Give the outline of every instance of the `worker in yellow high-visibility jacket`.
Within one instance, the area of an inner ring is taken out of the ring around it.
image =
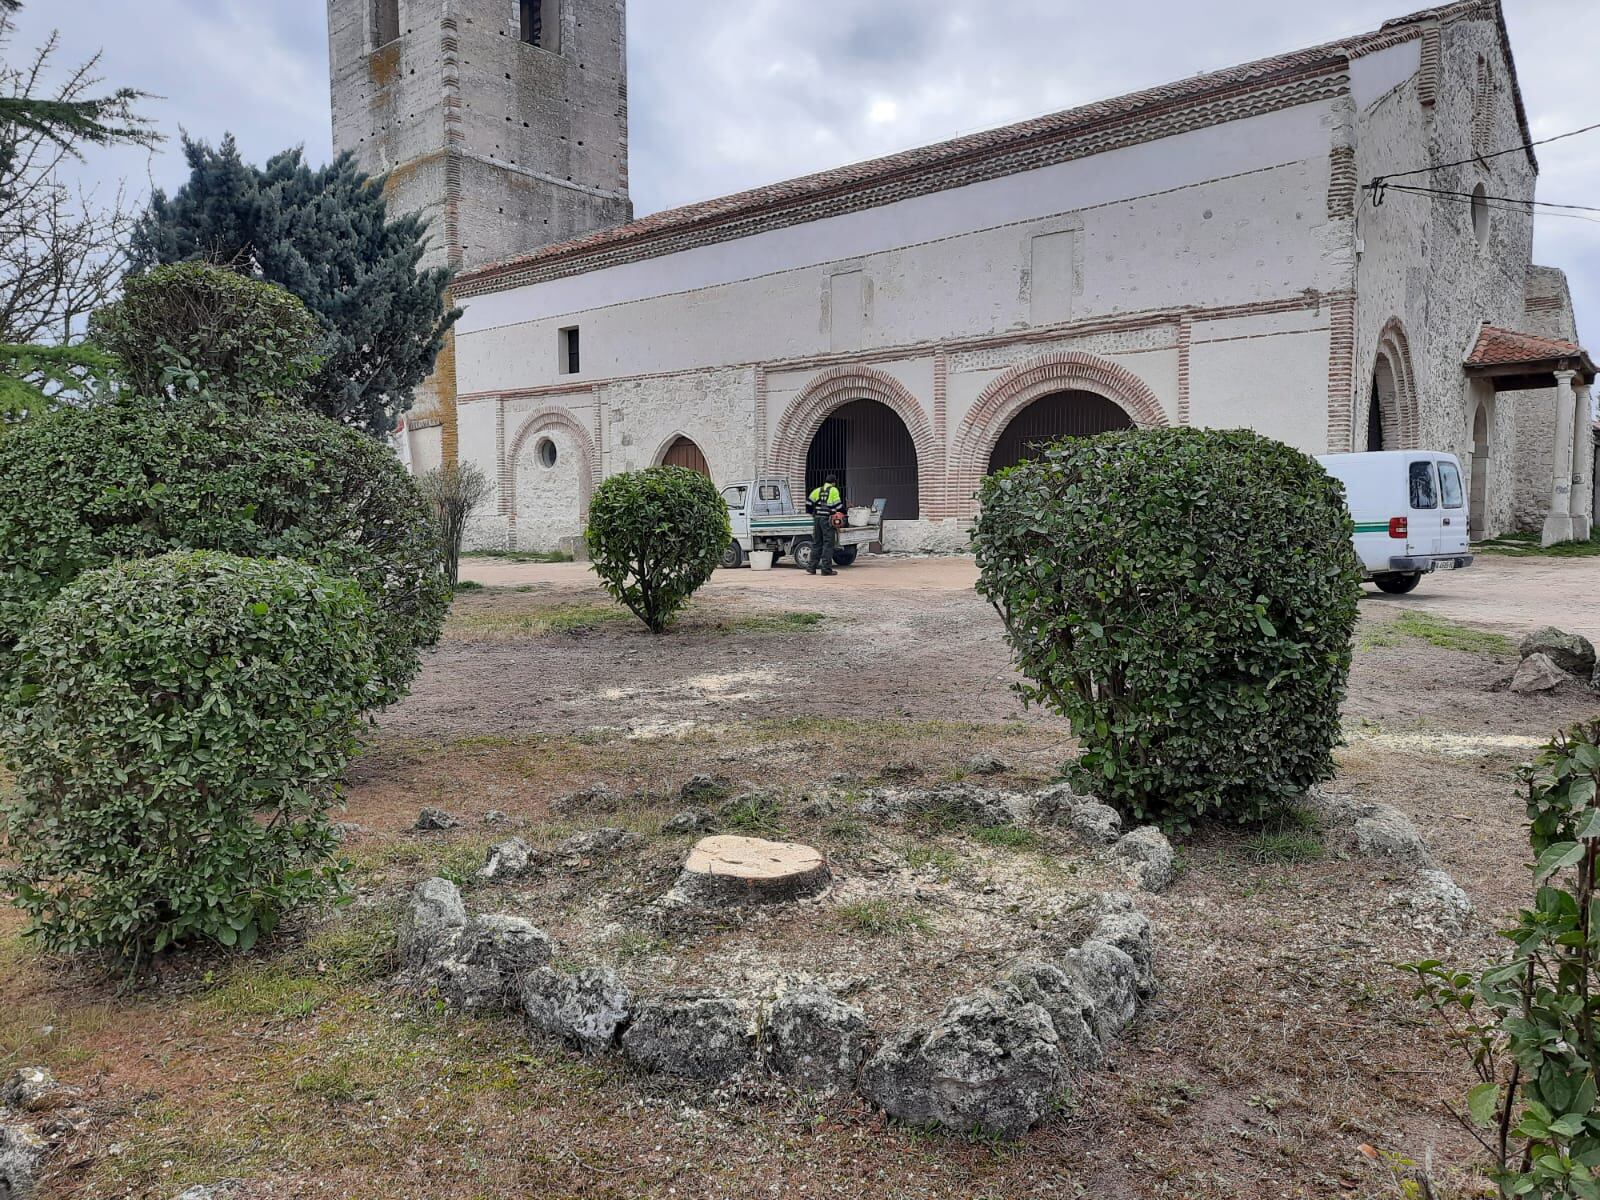
[[[821,485],[811,491],[806,508],[813,516],[813,537],[812,560],[807,568],[808,574],[816,574],[819,569],[824,576],[834,576],[834,551],[837,537],[833,515],[844,510],[843,498],[837,485],[837,476],[829,474]]]

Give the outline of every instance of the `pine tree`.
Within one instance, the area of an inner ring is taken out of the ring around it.
[[[412,215],[390,218],[380,180],[367,177],[346,153],[324,168],[310,168],[298,148],[275,155],[262,169],[243,162],[230,135],[217,147],[185,139],[184,148],[191,170],[190,180],[171,198],[157,191],[133,235],[132,256],[136,271],[163,263],[203,259],[279,284],[300,298],[329,331],[328,357],[311,388],[310,403],[329,416],[380,435],[392,428],[396,417],[411,406],[416,387],[430,373],[446,332],[459,313],[444,308],[449,271],[418,269],[428,239],[424,221]]]

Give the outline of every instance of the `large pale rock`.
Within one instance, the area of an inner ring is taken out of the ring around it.
[[[1137,1011],[1139,967],[1127,953],[1105,942],[1092,940],[1068,953],[1061,967],[1063,973],[1092,1004],[1093,1010],[1089,1018],[1094,1033],[1102,1045],[1108,1045],[1133,1018]]]
[[[632,1001],[628,988],[610,968],[588,967],[570,975],[545,967],[524,976],[521,988],[523,1009],[534,1028],[573,1044],[587,1053],[598,1054],[615,1047],[621,1029],[627,1025],[632,1013]]]
[[[0,1200],[30,1200],[36,1193],[37,1171],[45,1150],[43,1139],[23,1126],[11,1125],[0,1125]]]
[[[1546,692],[1556,689],[1567,679],[1567,674],[1546,654],[1534,653],[1523,659],[1512,676],[1509,687],[1512,692],[1518,694],[1530,694]]]
[[[1418,872],[1408,888],[1391,896],[1391,903],[1408,911],[1414,925],[1448,936],[1459,936],[1470,924],[1475,909],[1467,895],[1447,872],[1437,869],[1425,869]]]
[[[1081,985],[1053,965],[1031,961],[1018,964],[1006,979],[1026,1000],[1043,1008],[1049,1016],[1057,1035],[1063,1062],[1080,1070],[1093,1070],[1103,1058],[1103,1047],[1093,1028],[1094,1004]]]
[[[1583,636],[1567,633],[1552,626],[1545,626],[1526,636],[1519,647],[1522,658],[1526,659],[1536,654],[1542,654],[1553,662],[1562,671],[1588,678],[1596,667],[1596,653],[1592,644]]]
[[[443,953],[466,926],[468,918],[460,892],[454,883],[441,878],[432,878],[418,884],[399,920],[397,938],[399,956],[407,967],[416,967]]]
[[[689,902],[700,904],[771,903],[789,901],[818,894],[828,886],[832,876],[823,854],[809,846],[738,836],[722,835],[701,839],[690,852],[674,891]]]
[[[1014,987],[1003,985],[952,1000],[929,1027],[905,1031],[875,1053],[863,1070],[861,1093],[891,1116],[912,1125],[936,1125],[957,1132],[1013,1137],[1026,1131],[1043,1116],[1064,1079],[1059,1039],[1050,1015],[1040,1005],[1030,1002]]]
[[[477,871],[476,878],[488,882],[505,880],[529,873],[537,864],[537,855],[524,840],[518,837],[514,837],[490,847],[486,855],[485,865]]]
[[[58,1082],[48,1069],[39,1066],[17,1068],[0,1086],[0,1108],[9,1108],[30,1113],[38,1113],[66,1107],[79,1098],[79,1092]]]
[[[1135,981],[1138,994],[1141,998],[1149,998],[1155,991],[1153,926],[1148,917],[1136,911],[1107,914],[1098,921],[1091,935],[1091,942],[1099,942],[1112,946],[1126,954],[1135,965],[1136,973]]]
[[[747,1063],[750,1053],[747,1035],[747,1017],[739,1003],[727,996],[708,993],[680,993],[660,996],[639,1003],[621,1041],[624,1056],[635,1065],[650,1072],[715,1082],[732,1077]]]
[[[1354,835],[1357,852],[1363,855],[1427,861],[1430,856],[1425,842],[1415,825],[1407,815],[1392,806],[1374,804],[1368,814],[1354,821]]]
[[[1121,835],[1121,819],[1116,810],[1107,805],[1094,801],[1085,801],[1072,812],[1069,822],[1071,829],[1084,841],[1091,844],[1109,845],[1116,842]]]
[[[1170,842],[1158,827],[1142,826],[1121,837],[1116,843],[1115,852],[1125,865],[1128,873],[1141,889],[1152,892],[1159,892],[1171,885],[1176,873],[1176,854]]]
[[[835,1092],[852,1088],[872,1040],[872,1031],[862,1011],[843,1002],[822,987],[813,985],[786,990],[775,999],[767,1015],[764,1038],[769,1068],[799,1087],[819,1092]]]

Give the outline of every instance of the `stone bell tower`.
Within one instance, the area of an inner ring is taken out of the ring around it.
[[[631,220],[628,174],[625,0],[328,0],[334,149],[353,151],[364,171],[386,175],[391,211],[421,213],[430,223],[433,241],[424,265],[470,269]],[[415,410],[419,418],[434,413],[443,425],[443,457],[454,459],[454,347],[448,345]]]

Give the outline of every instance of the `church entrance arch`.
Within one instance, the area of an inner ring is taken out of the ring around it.
[[[1038,457],[1049,443],[1064,437],[1086,437],[1105,432],[1133,428],[1134,422],[1127,412],[1113,401],[1093,391],[1070,389],[1046,394],[1033,400],[1013,416],[1002,430],[989,457],[988,472],[992,474]]]
[[[916,448],[907,424],[889,406],[877,400],[864,398],[847,401],[824,418],[807,450],[804,487],[807,495],[830,475],[838,479],[841,491],[850,503],[864,505],[885,499],[884,519],[911,520],[920,517],[919,481]]]
[[[942,459],[937,450],[931,424],[921,404],[904,385],[888,373],[871,367],[853,366],[830,369],[813,378],[787,406],[775,430],[770,459],[773,471],[788,478],[792,486],[804,496],[828,473],[836,474],[848,503],[866,505],[880,498],[886,501],[885,517],[892,521],[919,519],[923,514],[921,487],[942,477]]]

